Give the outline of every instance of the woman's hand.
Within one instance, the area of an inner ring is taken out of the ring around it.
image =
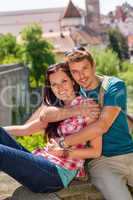
[[[47,151],[48,153],[53,155],[56,156],[61,157],[63,153],[63,149],[59,147],[58,143],[53,139],[51,139],[49,143],[48,141],[47,147]]]
[[[50,140],[47,144],[47,149],[49,150],[54,149],[59,147],[58,142],[57,144],[56,140],[54,140],[53,138],[51,139]]]
[[[62,157],[63,151],[63,149],[59,148],[53,148],[55,149],[50,149],[48,152],[48,153],[54,155],[52,156]]]

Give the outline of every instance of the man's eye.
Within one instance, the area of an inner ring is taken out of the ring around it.
[[[72,71],[73,74],[77,74],[79,72],[75,71]]]
[[[83,71],[84,70],[88,70],[88,67],[84,67]]]

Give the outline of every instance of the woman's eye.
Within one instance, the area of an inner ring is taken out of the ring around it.
[[[51,87],[56,87],[56,84],[54,82],[52,85],[51,83]]]

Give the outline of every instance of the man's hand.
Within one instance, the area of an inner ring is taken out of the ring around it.
[[[81,115],[87,117],[88,117],[88,121],[94,121],[98,119],[100,112],[100,108],[99,106],[94,100],[90,99],[85,99],[84,102],[79,105],[74,106],[69,108],[70,107],[65,108],[67,107],[60,108],[52,106],[47,107],[47,106],[42,107],[39,117],[41,121],[54,122],[60,121],[71,117]]]
[[[88,124],[89,124],[96,121],[98,119],[101,112],[100,106],[93,100],[91,99],[85,99],[83,103],[81,103],[79,108],[76,108],[80,110],[82,116],[84,116],[87,123]]]

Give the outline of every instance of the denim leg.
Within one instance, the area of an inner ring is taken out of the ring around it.
[[[2,144],[10,147],[24,151],[29,152],[28,150],[24,148],[21,144],[17,143],[17,141],[14,141],[16,140],[12,138],[4,129],[0,127],[0,144]]]
[[[37,156],[32,154],[32,153],[25,152],[17,149],[0,144],[0,170],[4,171],[6,173],[22,184],[27,187],[34,192],[54,192],[59,190],[63,188],[63,185],[58,173],[55,165],[41,156]]]

